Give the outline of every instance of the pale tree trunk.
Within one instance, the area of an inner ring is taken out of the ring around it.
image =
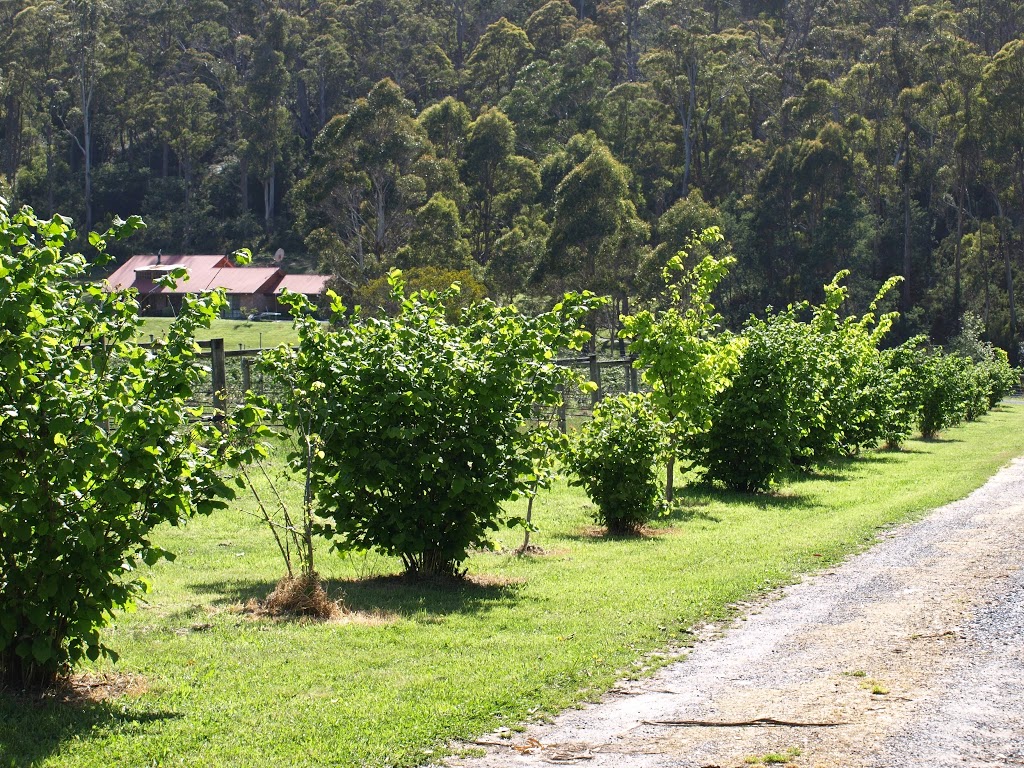
[[[91,231],[93,222],[92,197],[91,199],[92,185],[91,173],[92,167],[91,104],[93,93],[93,87],[91,77],[87,77],[85,58],[80,68],[80,97],[83,116],[83,142],[79,144],[83,156],[84,170],[84,187],[85,227],[86,231]]]
[[[666,482],[665,499],[670,505],[674,498],[674,467],[676,459],[674,453],[669,455],[666,465],[667,478]]]
[[[904,234],[903,241],[903,276],[904,280],[901,298],[901,312],[905,317],[912,307],[912,291],[911,287],[913,267],[912,262],[912,224],[910,190],[911,170],[911,144],[909,131],[905,131],[904,138],[904,155],[902,169],[902,193]]]
[[[273,218],[275,214],[275,193],[276,177],[274,164],[271,164],[269,176],[263,181],[264,211],[264,228],[267,233],[271,232]]]
[[[961,313],[962,289],[961,283],[962,265],[962,244],[964,224],[964,209],[966,193],[962,161],[960,167],[960,175],[957,192],[957,231],[954,258],[954,295],[953,299],[954,309],[954,321],[958,323]]]
[[[249,213],[250,204],[248,186],[249,180],[248,161],[244,154],[239,159],[239,167],[240,177],[239,188],[242,214]]]
[[[999,248],[1004,261],[1006,288],[1008,296],[1008,305],[1011,341],[1016,343],[1016,318],[1012,261],[1011,255],[1012,251],[1012,234],[1007,232],[1006,220],[1002,203],[995,189],[993,189],[993,195],[996,203],[999,220]]]
[[[683,122],[684,168],[681,191],[683,198],[689,194],[689,182],[693,159],[694,127],[694,121],[696,114],[696,80],[698,72],[698,66],[695,60],[691,60],[687,65],[688,87],[688,95],[686,107],[680,110],[680,116]]]

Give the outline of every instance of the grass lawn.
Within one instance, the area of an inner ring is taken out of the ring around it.
[[[364,614],[349,621],[324,624],[255,620],[238,611],[239,603],[266,595],[283,571],[269,536],[249,515],[242,501],[233,511],[160,532],[157,543],[178,553],[177,561],[152,568],[153,592],[137,612],[120,616],[104,638],[123,655],[115,671],[138,679],[138,690],[99,703],[70,705],[0,696],[0,766],[302,766],[415,765],[442,751],[448,739],[473,736],[590,699],[622,677],[657,663],[647,653],[686,641],[695,622],[728,616],[730,603],[794,579],[798,574],[831,564],[872,542],[879,529],[968,494],[1008,460],[1024,453],[1024,404],[1017,401],[931,442],[911,441],[901,453],[873,452],[818,476],[790,483],[769,497],[689,491],[685,514],[659,523],[649,537],[609,540],[595,534],[586,497],[577,489],[560,486],[539,500],[534,514],[542,531],[533,538],[548,554],[523,558],[500,552],[474,554],[469,563],[472,579],[458,586],[407,584],[394,577],[396,563],[373,555],[344,558],[321,552],[319,568],[351,608]],[[502,530],[496,540],[507,549],[518,544],[522,533]]]
[[[290,320],[283,321],[258,322],[242,320],[226,320],[218,319],[213,321],[210,329],[196,329],[196,340],[208,340],[214,338],[224,338],[226,350],[239,349],[241,344],[246,349],[276,347],[282,343],[297,344],[297,336]],[[140,340],[148,342],[151,335],[157,338],[164,337],[173,319],[166,317],[148,317],[143,319],[140,330]]]

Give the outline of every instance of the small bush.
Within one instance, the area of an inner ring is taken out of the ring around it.
[[[838,283],[847,274],[841,272],[825,289],[826,301],[813,308],[804,303],[789,307],[786,312],[770,314],[765,320],[751,319],[744,329],[739,369],[729,386],[716,396],[707,430],[695,438],[697,462],[706,468],[704,478],[744,492],[764,490],[784,474],[796,467],[819,466],[838,456],[878,443],[894,413],[897,382],[878,350],[879,341],[891,327],[894,315],[875,316],[877,305],[896,282],[891,280],[881,288],[867,315],[842,319],[838,313],[848,291]],[[808,323],[798,319],[807,313],[812,316]]]
[[[712,294],[736,260],[732,257],[716,258],[709,254],[690,268],[685,267],[687,252],[682,250],[668,261],[661,273],[667,287],[661,300],[665,308],[660,311],[643,310],[634,315],[622,318],[622,338],[629,340],[629,349],[645,383],[651,387],[652,402],[666,428],[669,450],[666,467],[665,500],[671,503],[674,490],[674,466],[676,459],[691,459],[695,442],[711,425],[713,418],[712,404],[716,395],[727,387],[737,365],[741,342],[730,333],[720,331],[721,317],[711,300]],[[724,240],[717,227],[710,227],[689,240],[687,247],[696,252],[706,251],[707,247]]]
[[[191,515],[220,508],[232,493],[219,471],[232,449],[221,426],[201,420],[187,406],[204,377],[193,338],[196,327],[208,324],[226,303],[221,295],[188,298],[165,339],[151,349],[133,342],[139,333],[138,307],[132,296],[109,292],[83,279],[89,266],[84,256],[65,250],[75,236],[67,219],[40,220],[27,208],[11,214],[0,199],[0,519],[0,688],[48,686],[80,659],[114,654],[100,642],[100,630],[114,609],[128,605],[146,586],[135,568],[174,556],[151,544],[149,534],[158,524],[180,524]],[[142,224],[135,219],[113,226],[106,236],[123,237]],[[104,236],[90,235],[103,263]]]
[[[881,352],[881,362],[887,373],[888,385],[882,394],[884,401],[880,416],[879,435],[889,448],[898,448],[915,429],[920,419],[923,382],[922,366],[925,352],[918,347],[922,339],[913,339],[897,347]]]
[[[802,437],[806,434],[814,402],[811,371],[813,348],[808,342],[808,326],[798,321],[792,311],[769,316],[766,320],[751,319],[743,331],[744,344],[737,371],[730,386],[718,395],[713,406],[714,417],[709,429],[696,440],[696,461],[705,468],[705,479],[745,492],[765,490],[782,475],[794,468],[794,458]]]
[[[948,355],[938,350],[926,358],[921,367],[922,385],[919,427],[922,436],[928,439],[934,438],[942,431],[957,425],[965,419],[975,385],[971,372],[973,365],[968,359],[957,355]]]
[[[591,296],[569,295],[551,311],[531,318],[486,300],[464,311],[456,324],[447,319],[456,289],[406,295],[398,271],[389,278],[397,314],[377,318],[348,313],[334,296],[334,329],[304,317],[302,298],[291,294],[300,342],[298,350],[284,347],[264,354],[264,366],[294,386],[281,412],[285,425],[304,434],[309,445],[291,458],[305,468],[320,524],[317,529],[342,549],[374,549],[401,559],[407,572],[428,575],[456,575],[470,548],[487,546],[489,532],[496,529],[503,516],[501,503],[530,489],[536,457],[546,448],[529,427],[535,408],[553,408],[561,401],[561,390],[574,383],[574,374],[553,360],[559,348],[579,348],[589,335],[580,328],[586,313],[602,302]]]
[[[644,524],[657,516],[660,510],[657,459],[665,448],[664,427],[655,412],[647,395],[629,394],[603,399],[595,409],[594,418],[583,426],[573,441],[567,454],[566,466],[576,477],[570,484],[582,486],[598,508],[596,521],[605,525],[611,534],[628,534],[637,532]]]
[[[1010,366],[1008,355],[1003,349],[993,348],[991,352],[991,357],[982,363],[988,373],[988,402],[989,408],[993,408],[1005,397],[1018,390],[1021,385],[1021,370]]]
[[[895,313],[876,315],[877,309],[883,298],[899,283],[899,278],[890,278],[878,291],[867,313],[860,317],[841,318],[840,311],[848,295],[848,289],[840,283],[850,273],[845,270],[838,273],[831,283],[825,286],[826,301],[814,308],[807,341],[812,361],[805,373],[812,385],[813,408],[797,452],[797,461],[806,466],[821,466],[838,457],[854,454],[862,448],[873,446],[881,440],[886,407],[893,386],[879,354],[879,344],[890,329],[896,317]]]

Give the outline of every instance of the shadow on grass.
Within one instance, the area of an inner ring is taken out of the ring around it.
[[[408,617],[423,614],[438,616],[454,614],[480,614],[499,606],[512,604],[517,600],[522,585],[518,583],[481,583],[470,578],[412,578],[400,575],[391,575],[362,579],[326,581],[324,586],[331,599],[343,599],[345,606],[352,610],[369,612],[376,611]],[[273,591],[275,584],[268,582],[237,582],[218,581],[192,585],[191,589],[196,594],[213,596],[213,605],[245,604],[252,600],[261,601]]]
[[[711,505],[711,498],[706,496],[691,496],[688,492],[693,486],[689,486],[685,489],[677,489],[675,498],[666,514],[659,518],[657,522],[663,522],[668,524],[700,521],[714,523],[720,523],[721,519],[708,512],[706,508]]]
[[[722,488],[708,483],[690,484],[677,495],[678,503],[686,509],[706,506],[712,503],[719,503],[727,505],[736,505],[751,506],[761,509],[783,509],[808,506],[810,502],[807,496],[798,493],[746,492]],[[706,514],[693,516],[718,522],[720,521]]]
[[[609,532],[604,526],[590,525],[575,531],[554,534],[553,537],[564,541],[587,542],[598,544],[609,542],[655,542],[660,540],[663,529],[655,527],[644,527],[640,532],[632,533],[617,533]],[[655,523],[668,518],[656,518]]]
[[[136,729],[139,725],[182,717],[179,713],[161,711],[153,712],[132,711],[132,707],[124,705],[125,699],[121,698],[99,701],[72,701],[0,692],[0,764],[15,766],[37,765],[50,756],[58,753],[66,743],[103,736],[108,732],[125,728]]]
[[[884,449],[868,453],[834,459],[824,466],[818,467],[806,467],[786,477],[787,482],[797,485],[801,482],[810,481],[839,482],[847,480],[853,475],[875,466],[899,464],[905,455],[927,453],[920,450],[900,448],[901,449]]]

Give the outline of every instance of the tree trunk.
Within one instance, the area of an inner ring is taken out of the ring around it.
[[[85,64],[83,63],[80,75],[81,79],[80,89],[83,125],[83,143],[82,147],[84,167],[84,188],[85,226],[86,232],[91,231],[93,222],[92,197],[91,199],[92,185],[91,171],[92,167],[92,146],[91,113],[92,86],[91,82],[87,83],[86,79]]]
[[[621,316],[629,316],[629,302],[628,293],[624,292],[622,297],[620,321],[619,322],[619,328],[621,328]],[[626,339],[620,336],[619,339],[620,357],[626,357]],[[625,375],[629,375],[628,370]]]
[[[903,246],[903,274],[904,280],[901,295],[901,313],[905,318],[912,307],[912,234],[911,229],[912,225],[910,185],[912,167],[911,162],[911,150],[910,133],[907,129],[904,134],[904,155],[902,169],[902,188],[904,229]]]
[[[665,501],[670,504],[674,498],[674,467],[676,458],[674,454],[670,454],[667,460],[666,467],[667,476],[665,494]]]
[[[1004,250],[1005,273],[1006,279],[1006,287],[1008,295],[1008,304],[1010,328],[1011,351],[1016,352],[1017,330],[1017,323],[1015,307],[1014,284],[1014,280],[1011,255],[1012,249],[1012,244],[1009,237],[1003,246]]]
[[[265,232],[270,233],[275,212],[275,182],[276,178],[274,164],[271,164],[270,173],[263,183],[264,209],[264,228]]]
[[[316,131],[313,125],[311,111],[306,83],[304,79],[300,77],[296,79],[296,93],[297,121],[298,130],[306,146],[307,150],[311,150]]]
[[[47,215],[51,216],[55,213],[54,209],[55,205],[53,177],[53,145],[54,141],[53,134],[53,125],[51,121],[47,121],[44,133],[46,149],[45,151],[46,169]]]
[[[240,182],[240,191],[241,211],[243,214],[248,213],[250,209],[249,192],[248,185],[249,187],[248,161],[244,154],[240,158],[239,162]]]
[[[689,193],[689,181],[692,165],[694,136],[693,135],[693,123],[696,113],[696,88],[697,66],[696,61],[691,61],[687,66],[689,84],[687,105],[682,112],[684,134],[683,138],[684,148],[684,169],[681,188],[681,196],[685,198]]]
[[[961,285],[962,263],[962,247],[964,214],[965,186],[962,161],[960,167],[960,176],[957,193],[957,231],[954,258],[954,280],[953,317],[954,323],[958,322],[961,314],[962,289]]]

